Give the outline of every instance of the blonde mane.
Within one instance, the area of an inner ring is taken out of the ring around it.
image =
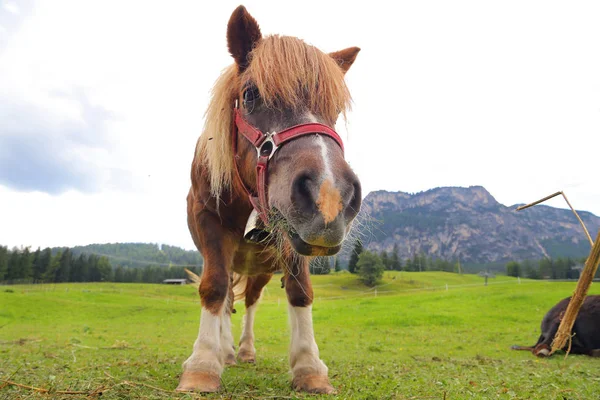
[[[262,38],[250,55],[250,63],[247,69],[240,75],[235,64],[225,69],[213,87],[211,100],[205,115],[205,125],[196,147],[196,167],[205,169],[210,182],[211,195],[219,198],[223,191],[231,187],[233,179],[233,152],[231,140],[232,116],[235,99],[239,97],[241,88],[250,83],[256,86],[266,106],[279,108],[304,109],[322,117],[333,125],[341,112],[344,116],[350,106],[351,98],[344,79],[344,73],[333,58],[298,38],[274,35]]]

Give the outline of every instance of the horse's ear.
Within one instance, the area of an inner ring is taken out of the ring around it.
[[[333,58],[338,64],[345,74],[354,62],[358,54],[361,49],[358,47],[349,47],[351,48],[344,49],[333,53],[329,53],[329,56]]]
[[[227,39],[229,51],[239,67],[239,71],[242,72],[247,68],[249,63],[248,56],[256,44],[262,37],[258,23],[248,12],[244,6],[239,6],[232,14],[228,23],[227,32]]]

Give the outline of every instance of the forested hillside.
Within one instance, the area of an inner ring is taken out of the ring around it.
[[[192,252],[171,246],[163,246],[159,249],[157,245],[147,244],[111,244],[109,245],[94,245],[72,248],[38,249],[32,252],[30,248],[14,248],[10,250],[6,247],[0,245],[0,282],[12,283],[31,282],[111,282],[136,282],[157,283],[170,278],[186,278],[184,267],[201,274],[201,258]],[[134,259],[128,258],[128,254],[139,258]],[[175,260],[184,264],[175,263]]]
[[[85,254],[90,254],[108,257],[113,266],[132,267],[144,267],[148,265],[163,266],[177,265],[182,266],[202,266],[202,257],[198,251],[193,251],[185,250],[179,247],[166,245],[160,245],[148,243],[110,243],[108,244],[94,244],[73,247],[72,251],[74,255]],[[54,248],[54,253],[64,248]]]

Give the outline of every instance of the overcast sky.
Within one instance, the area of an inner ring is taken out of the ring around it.
[[[416,192],[440,186],[484,185],[498,201],[506,205],[532,201],[558,190],[565,190],[575,207],[600,215],[600,187],[597,173],[600,118],[600,1],[425,1],[393,2],[306,1],[248,1],[244,3],[260,24],[263,35],[275,33],[297,36],[327,52],[357,45],[363,49],[346,77],[355,102],[346,124],[337,124],[346,142],[348,160],[362,180],[364,195],[373,190]],[[125,241],[158,242],[194,248],[186,224],[185,198],[190,184],[189,169],[210,89],[221,70],[232,62],[225,45],[226,22],[239,1],[0,1],[0,245],[52,246]],[[561,199],[548,204],[565,207]]]

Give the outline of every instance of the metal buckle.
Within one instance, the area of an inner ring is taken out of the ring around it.
[[[273,140],[274,133],[268,133],[265,136],[265,140],[261,144],[258,148],[257,146],[258,157],[266,157],[270,160],[278,148],[275,144]]]

